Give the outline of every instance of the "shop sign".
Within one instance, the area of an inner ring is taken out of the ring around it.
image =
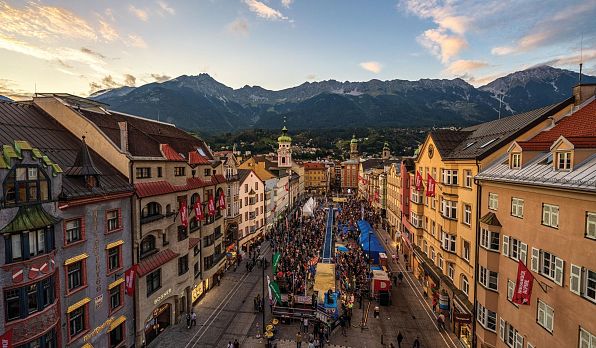
[[[99,335],[104,333],[104,330],[106,330],[114,320],[114,317],[109,317],[106,321],[89,333],[87,334],[83,337],[83,341],[86,342],[92,338]]]
[[[456,322],[465,323],[471,323],[471,315],[467,313],[462,313],[455,311],[454,314],[454,319]]]
[[[101,294],[96,297],[95,298],[95,308],[98,309],[100,308],[103,302],[103,294]]]
[[[169,304],[167,303],[162,305],[161,306],[153,311],[151,320],[158,317],[161,314],[168,308],[169,308]]]
[[[164,299],[170,294],[172,293],[172,289],[170,288],[167,290],[159,296],[154,300],[154,305],[156,305]]]
[[[203,282],[198,283],[200,284],[195,285],[191,293],[191,297],[193,303],[194,302],[204,293],[204,289]]]

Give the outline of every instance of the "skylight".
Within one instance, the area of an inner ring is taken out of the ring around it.
[[[202,156],[206,156],[206,155],[203,149],[199,147],[197,150],[200,155]]]
[[[484,148],[498,139],[499,138],[495,138],[493,139],[492,139],[480,146],[480,148]]]
[[[463,150],[464,150],[470,147],[476,143],[475,141],[470,143],[469,143],[465,146]]]

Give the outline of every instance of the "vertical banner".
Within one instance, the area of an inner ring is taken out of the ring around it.
[[[418,171],[416,171],[415,180],[415,188],[417,191],[421,191],[423,186],[422,183],[423,179],[421,173]]]
[[[184,200],[180,202],[180,207],[181,223],[185,228],[188,227],[188,213],[187,204],[186,200]]]
[[[219,209],[226,209],[225,196],[223,192],[224,191],[222,191],[219,197],[218,206]]]
[[[273,255],[272,262],[273,272],[274,274],[277,273],[277,267],[281,256],[279,252],[277,252]]]
[[[195,203],[194,209],[195,211],[195,216],[197,220],[197,222],[202,220],[204,217],[203,211],[202,209],[202,205],[200,201],[200,199],[199,197]]]
[[[513,303],[524,305],[530,305],[532,289],[534,277],[525,265],[520,261],[518,261],[518,271],[516,280],[516,284],[512,300]]]
[[[1,337],[0,335],[0,347],[3,348],[11,348],[13,347],[12,342],[12,336],[13,332],[11,328],[2,335]]]
[[[213,195],[211,195],[209,196],[208,205],[208,214],[211,216],[215,215],[215,204]]]
[[[426,196],[431,197],[435,197],[436,193],[436,182],[433,177],[429,174],[427,174],[427,187]]]
[[[134,265],[125,272],[125,291],[127,295],[132,296],[134,295],[134,286],[136,275],[138,265]]]

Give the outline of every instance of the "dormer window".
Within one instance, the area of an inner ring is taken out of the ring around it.
[[[571,154],[570,150],[565,152],[557,152],[557,160],[556,165],[558,170],[570,170],[571,168]]]
[[[515,153],[511,154],[510,168],[513,169],[520,169],[521,167],[521,154],[519,153]]]
[[[49,188],[50,184],[47,174],[36,166],[23,166],[14,167],[9,173],[3,183],[4,191],[4,197],[5,205],[14,205],[27,204],[47,201],[50,195]]]

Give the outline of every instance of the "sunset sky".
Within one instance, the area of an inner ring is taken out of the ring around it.
[[[583,37],[584,73],[596,74],[596,1],[530,1],[486,0],[482,1],[432,0],[423,1],[345,0],[306,0],[98,1],[0,1],[0,94],[20,98],[34,92],[66,92],[84,96],[99,89],[161,81],[184,74],[191,75],[205,72],[234,89],[247,85],[257,85],[270,89],[282,89],[310,81],[331,79],[353,81],[460,77],[477,86],[511,72],[544,63],[578,71],[581,38]]]

